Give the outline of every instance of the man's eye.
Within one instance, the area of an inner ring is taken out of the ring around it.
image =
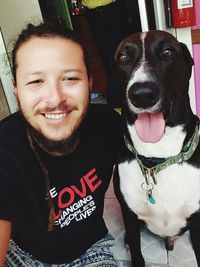
[[[27,83],[27,85],[32,84],[37,84],[35,85],[42,83],[42,80],[38,79],[36,80],[34,80]]]
[[[65,81],[74,81],[81,80],[77,77],[66,77],[62,79]]]

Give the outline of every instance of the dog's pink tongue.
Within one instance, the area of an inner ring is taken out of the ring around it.
[[[147,113],[142,113],[137,115],[139,116],[135,122],[135,125],[137,134],[139,137],[143,142],[154,143],[158,142],[160,140],[164,133],[165,126],[165,122],[162,113],[153,113],[155,114]]]

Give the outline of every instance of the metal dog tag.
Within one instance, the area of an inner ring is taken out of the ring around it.
[[[156,203],[155,199],[152,194],[154,186],[152,183],[146,184],[146,182],[144,182],[141,184],[141,188],[146,192],[147,201],[152,204],[155,204]]]

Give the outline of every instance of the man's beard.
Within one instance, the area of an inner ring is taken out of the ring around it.
[[[21,109],[20,108],[20,113],[25,123],[25,126],[27,130],[31,137],[41,149],[50,154],[57,156],[66,155],[74,151],[77,146],[79,141],[80,131],[80,130],[82,123],[74,130],[70,136],[65,139],[59,140],[52,140],[47,138],[44,134],[33,127],[29,122]]]

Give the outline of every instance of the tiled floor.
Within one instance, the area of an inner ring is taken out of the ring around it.
[[[162,239],[154,235],[144,228],[141,233],[141,237],[142,251],[145,258],[146,263],[146,267],[197,267],[197,265],[193,250],[189,238],[189,233],[187,232],[176,241],[175,246],[173,251],[167,254],[164,243]],[[125,232],[122,219],[119,205],[115,197],[113,190],[112,181],[106,196],[104,217],[108,228],[115,238],[116,240],[116,244],[113,248],[114,255],[117,260],[120,267],[131,267],[130,256],[129,252],[124,243],[124,236]]]

